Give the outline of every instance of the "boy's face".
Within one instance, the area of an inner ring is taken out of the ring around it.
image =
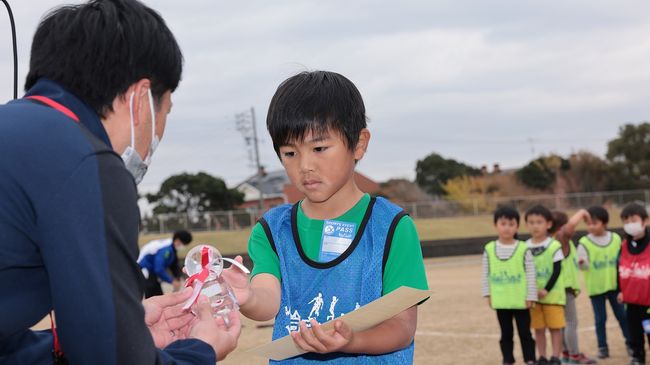
[[[606,230],[606,225],[601,221],[597,219],[593,218],[592,218],[587,225],[587,231],[591,234],[596,236],[600,236],[604,234]]]
[[[552,222],[545,219],[544,216],[534,214],[530,215],[526,218],[526,225],[532,237],[536,239],[545,238],[548,234],[548,230],[552,227]]]
[[[502,240],[512,240],[517,232],[518,228],[518,224],[515,219],[511,219],[504,217],[500,217],[495,224],[496,229],[498,233],[499,238]]]
[[[280,158],[290,180],[306,197],[310,202],[317,203],[325,202],[347,184],[353,184],[355,161],[363,158],[370,136],[368,129],[363,129],[360,134],[359,142],[353,152],[348,148],[340,134],[331,130],[320,135],[315,135],[309,131],[302,142],[294,141],[279,148]]]
[[[646,219],[644,219],[640,216],[635,214],[627,217],[624,219],[623,220],[623,224],[635,223],[639,223],[643,226],[646,226],[648,220]]]

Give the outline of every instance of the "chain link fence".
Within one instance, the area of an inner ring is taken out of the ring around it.
[[[436,218],[460,216],[490,214],[499,206],[505,205],[514,207],[522,212],[535,205],[540,204],[555,210],[573,210],[594,205],[602,205],[613,208],[622,208],[626,203],[637,202],[646,206],[650,206],[650,190],[631,190],[629,191],[618,191],[583,193],[574,193],[559,195],[551,194],[493,198],[489,197],[456,201],[441,199],[409,203],[399,203],[412,218]],[[181,229],[186,229],[192,231],[207,231],[238,230],[252,227],[256,222],[261,212],[256,209],[236,210],[204,213],[196,216],[189,216],[185,214],[163,214],[142,218],[142,233],[163,233]]]

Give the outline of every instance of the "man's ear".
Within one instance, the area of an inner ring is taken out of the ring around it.
[[[148,91],[151,87],[151,83],[150,80],[145,78],[138,81],[130,86],[126,93],[123,95],[127,103],[130,103],[130,99],[133,94],[133,102],[132,107],[134,127],[145,121],[150,112],[149,109]]]
[[[359,139],[357,144],[354,150],[354,158],[356,162],[362,159],[366,152],[368,147],[371,136],[370,132],[367,128],[363,128],[359,134]]]

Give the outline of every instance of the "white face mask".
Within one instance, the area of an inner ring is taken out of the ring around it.
[[[121,156],[125,164],[126,169],[132,174],[135,180],[136,184],[139,184],[142,180],[147,171],[152,156],[159,143],[159,139],[155,132],[156,127],[155,112],[151,90],[149,88],[148,93],[150,110],[152,118],[152,139],[148,153],[143,162],[143,160],[135,149],[135,137],[133,111],[134,92],[130,95],[129,106],[130,117],[131,137],[131,144],[126,149]]]
[[[625,224],[624,225],[624,231],[631,236],[634,237],[640,236],[645,230],[645,228],[642,224],[641,222],[633,222]]]

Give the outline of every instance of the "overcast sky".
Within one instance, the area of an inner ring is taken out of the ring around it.
[[[620,124],[650,120],[650,1],[465,1],[453,0],[389,2],[367,1],[271,1],[158,0],[145,2],[161,13],[179,41],[185,57],[183,80],[174,97],[174,109],[168,120],[166,133],[140,189],[147,191],[156,190],[165,178],[176,173],[204,171],[223,178],[231,187],[254,173],[242,135],[235,129],[235,114],[255,108],[260,136],[261,161],[269,169],[281,168],[264,126],[269,101],[279,83],[299,71],[316,69],[336,71],[351,79],[364,96],[372,138],[368,153],[357,169],[379,182],[394,177],[414,178],[416,161],[433,152],[477,166],[498,163],[503,167],[519,167],[541,153],[566,153],[586,149],[603,156],[607,141],[615,137]],[[31,38],[43,13],[61,3],[56,0],[10,0],[17,23],[19,56],[19,85],[23,84],[27,69]],[[12,61],[8,19],[0,4],[0,101],[12,98]]]

